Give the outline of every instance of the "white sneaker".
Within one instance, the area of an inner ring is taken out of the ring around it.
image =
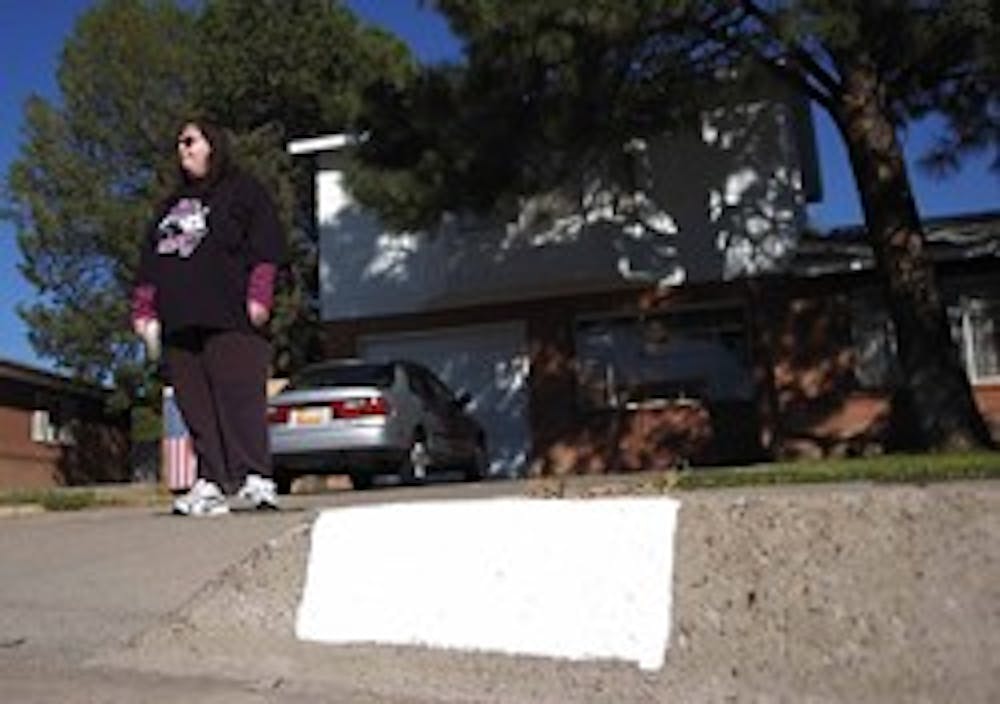
[[[241,498],[248,500],[258,509],[279,509],[276,486],[274,481],[256,474],[248,474],[243,485],[237,495]]]
[[[212,482],[202,479],[198,479],[188,492],[174,501],[173,506],[173,513],[188,516],[210,516],[223,515],[229,513],[229,507],[225,497],[219,486]]]

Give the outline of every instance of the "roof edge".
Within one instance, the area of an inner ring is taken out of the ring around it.
[[[345,133],[331,134],[293,140],[287,143],[287,152],[292,155],[305,155],[338,150],[358,144],[362,140],[357,135]]]

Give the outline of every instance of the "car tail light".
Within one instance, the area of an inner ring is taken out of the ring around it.
[[[334,400],[330,405],[334,418],[355,418],[371,416],[385,416],[389,414],[391,408],[384,397],[369,397]]]
[[[267,419],[269,424],[276,425],[287,424],[289,420],[291,408],[288,406],[269,406],[267,413]]]

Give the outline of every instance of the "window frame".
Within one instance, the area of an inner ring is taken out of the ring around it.
[[[1000,364],[997,365],[998,371],[992,374],[979,374],[976,358],[976,341],[972,318],[975,313],[975,306],[981,306],[998,309],[998,315],[996,321],[1000,325],[1000,295],[996,294],[975,293],[959,295],[957,306],[960,315],[961,343],[960,353],[962,361],[971,384],[975,386],[987,386],[1000,385]],[[1000,358],[1000,344],[993,352]]]
[[[902,372],[899,368],[898,351],[891,314],[881,296],[873,288],[864,288],[850,293],[851,325],[851,346],[855,353],[854,373],[859,388],[867,390],[882,390],[896,388],[902,381]],[[960,282],[961,289],[956,292],[954,283],[950,288],[952,295],[946,298],[945,307],[952,339],[961,363],[972,386],[1000,386],[1000,363],[996,374],[979,374],[976,359],[975,332],[972,318],[975,306],[980,305],[995,307],[998,311],[996,319],[1000,325],[1000,291],[971,282]],[[859,311],[870,313],[877,310],[885,322],[883,339],[889,347],[890,362],[887,378],[877,384],[863,383],[858,375],[858,362],[860,358],[856,333],[860,328],[858,321]],[[1000,342],[995,353],[1000,357]]]
[[[648,406],[660,406],[666,403],[683,403],[695,400],[712,401],[712,396],[706,389],[710,383],[685,384],[682,379],[665,381],[664,384],[676,383],[677,393],[653,395],[638,399],[629,398],[630,383],[620,380],[617,366],[604,360],[600,391],[594,393],[595,381],[585,379],[585,367],[602,360],[584,357],[581,331],[584,326],[592,324],[606,324],[609,330],[616,324],[631,324],[641,355],[652,357],[659,356],[650,349],[658,343],[648,337],[650,324],[658,319],[666,319],[668,328],[670,319],[693,317],[696,321],[699,314],[731,316],[732,320],[713,320],[708,323],[676,327],[680,331],[712,332],[721,346],[724,336],[738,332],[740,336],[740,348],[736,358],[744,365],[751,399],[754,393],[753,369],[752,318],[745,302],[734,298],[715,301],[683,303],[660,309],[646,311],[638,310],[597,312],[576,315],[573,322],[575,397],[577,406],[585,411],[598,412],[624,408],[633,409]]]

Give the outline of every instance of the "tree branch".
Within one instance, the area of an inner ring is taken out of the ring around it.
[[[763,47],[754,42],[752,38],[737,31],[731,34],[722,28],[703,20],[699,22],[703,32],[711,39],[724,45],[740,49],[755,57],[762,66],[783,82],[801,91],[832,113],[837,109],[835,97],[840,91],[840,86],[835,81],[831,86],[819,80],[815,75],[800,64],[795,64],[798,68],[789,65],[788,57],[782,56],[775,57]]]
[[[834,95],[841,91],[841,86],[836,77],[828,72],[802,45],[796,42],[785,44],[789,50],[787,54],[800,66],[802,71],[807,74],[825,88],[829,94]],[[753,17],[769,30],[777,42],[781,43],[779,30],[773,15],[759,7],[754,0],[740,0],[741,5],[748,16]]]
[[[954,34],[944,33],[933,41],[929,47],[907,65],[902,67],[891,80],[892,85],[905,87],[918,72],[925,72],[936,64],[945,72],[940,76],[944,80],[956,77],[949,74],[955,69],[954,62],[955,51],[961,48],[965,43],[973,41],[975,37],[972,31]],[[930,62],[931,57],[942,57],[943,61]],[[958,69],[957,77],[963,75],[962,70]]]

